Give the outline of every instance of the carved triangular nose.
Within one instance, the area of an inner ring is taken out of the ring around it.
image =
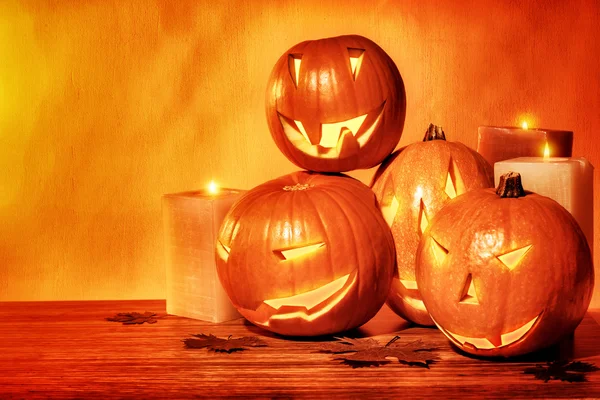
[[[479,304],[478,298],[476,292],[476,291],[472,277],[472,274],[469,274],[467,277],[461,298],[459,303],[466,304]]]

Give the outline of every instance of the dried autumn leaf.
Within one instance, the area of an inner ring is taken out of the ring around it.
[[[119,313],[112,317],[106,318],[107,321],[116,322],[121,322],[125,325],[141,324],[146,323],[153,324],[157,322],[157,318],[159,318],[156,313],[146,312],[142,314],[137,312],[132,312],[128,313]]]
[[[364,339],[340,338],[335,338],[339,340],[335,342],[329,342],[319,343],[319,352],[328,353],[338,354],[352,352],[356,352],[361,350],[365,350],[376,347],[380,346],[380,343],[374,339],[370,338]]]
[[[195,338],[187,338],[183,340],[186,347],[189,348],[206,348],[211,351],[232,353],[233,352],[246,350],[246,347],[263,347],[267,346],[267,343],[256,337],[244,337],[233,339],[232,340],[230,335],[227,339],[219,338],[211,334],[207,335],[203,334],[199,334],[195,335],[191,335]]]
[[[427,368],[436,358],[431,356],[431,352],[438,349],[423,345],[421,340],[404,343],[399,343],[400,336],[396,336],[383,346],[373,338],[364,339],[338,338],[338,342],[321,343],[318,350],[319,352],[336,354],[345,354],[335,359],[341,359],[344,364],[350,365],[354,368],[372,366],[377,366],[389,363],[395,358],[399,363]]]
[[[600,369],[593,364],[579,361],[570,362],[567,360],[557,360],[543,365],[538,364],[534,367],[526,368],[522,373],[534,375],[535,379],[542,380],[547,383],[550,380],[557,380],[571,382],[587,382],[586,373],[599,371]]]

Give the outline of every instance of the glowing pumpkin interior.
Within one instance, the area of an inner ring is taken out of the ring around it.
[[[466,192],[466,189],[459,170],[453,158],[451,156],[446,176],[445,185],[443,190],[449,199],[453,199],[459,195]],[[399,276],[400,283],[405,290],[401,293],[396,293],[396,296],[401,296],[403,301],[407,303],[414,308],[425,312],[426,308],[418,291],[418,286],[415,279],[410,279],[407,277]],[[420,238],[429,225],[429,220],[423,198],[423,190],[420,185],[416,189],[413,197],[414,203],[419,205],[418,210],[417,226],[414,228],[417,234]],[[381,211],[387,224],[391,228],[396,218],[400,204],[393,190],[391,189],[387,191],[391,194],[384,198],[380,205]]]
[[[348,35],[299,43],[287,51],[275,65],[267,86],[267,117],[271,134],[281,151],[296,165],[309,170],[325,172],[338,172],[371,167],[380,163],[396,147],[402,132],[406,108],[404,88],[401,76],[392,60],[378,45],[366,38],[356,35]]]
[[[265,319],[254,321],[262,326],[269,326],[269,321],[300,318],[306,321],[312,321],[329,311],[344,298],[356,280],[356,272],[354,271],[324,285],[299,294],[278,298],[266,299],[255,311],[269,316]],[[300,260],[327,245],[323,242],[283,249],[273,250],[273,254],[282,262],[290,260]],[[227,263],[231,249],[218,240],[217,245],[217,256]],[[306,190],[306,186],[297,186],[283,190]],[[268,309],[265,305],[272,309]]]
[[[306,130],[302,121],[284,115],[277,112],[284,132],[289,141],[299,150],[308,155],[320,158],[337,158],[346,156],[351,152],[356,152],[359,148],[364,146],[371,137],[380,120],[383,110],[384,102],[380,106],[366,114],[358,115],[341,121],[326,123],[321,123],[318,127],[320,140],[315,143],[310,137]],[[361,69],[365,49],[353,48],[347,48],[347,58],[352,78],[355,82]],[[302,54],[295,53],[288,56],[288,67],[290,76],[297,89],[302,69]],[[324,75],[320,79],[328,80],[328,75]]]
[[[373,192],[366,186],[355,179],[340,175],[329,175],[300,171],[262,184],[247,192],[230,210],[220,229],[216,246],[217,271],[224,288],[233,304],[244,317],[253,323],[280,334],[310,336],[332,333],[358,326],[372,317],[385,301],[393,275],[394,257],[393,238],[378,209]]]
[[[481,350],[494,349],[512,344],[524,338],[532,330],[536,323],[543,313],[543,310],[530,320],[521,326],[511,331],[494,336],[486,337],[471,337],[452,332],[442,327],[432,318],[441,331],[453,342],[459,345]],[[472,273],[467,273],[463,287],[457,300],[459,304],[468,305],[473,305],[473,312],[477,312],[477,306],[481,306],[477,292],[478,290]],[[496,256],[494,257],[506,268],[511,272],[523,264],[521,262],[527,253],[532,247],[532,245],[527,245]],[[445,262],[449,253],[450,252],[431,236],[431,249],[437,263],[441,264]]]

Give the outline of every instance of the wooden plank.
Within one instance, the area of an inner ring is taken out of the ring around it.
[[[429,370],[393,363],[380,367],[353,369],[334,360],[332,356],[315,352],[316,339],[295,340],[274,335],[239,319],[218,324],[172,316],[161,319],[155,324],[127,326],[104,320],[118,312],[147,311],[165,314],[165,300],[145,301],[15,302],[0,303],[0,397],[34,398],[59,397],[103,398],[112,397],[158,398],[173,397],[179,398],[232,396],[271,397],[285,396],[315,398],[324,396],[361,397],[383,397],[400,396],[412,398],[434,396],[446,398],[533,397],[558,398],[600,397],[600,373],[589,374],[589,383],[543,382],[522,373],[523,369],[548,360],[560,353],[600,365],[600,325],[590,315],[598,315],[597,310],[588,314],[576,331],[574,339],[547,351],[519,359],[494,361],[477,359],[457,353],[437,329],[414,327],[403,321],[386,307],[372,320],[359,329],[345,334],[357,337],[374,337],[384,343],[397,334],[404,340],[420,340],[439,348],[438,359]],[[212,333],[219,337],[257,335],[267,342],[268,346],[230,354],[219,354],[200,349],[185,349],[181,340],[195,333]]]

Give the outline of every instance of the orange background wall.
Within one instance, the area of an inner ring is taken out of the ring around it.
[[[527,114],[531,125],[574,130],[574,155],[586,157],[600,168],[600,24],[600,4],[597,0],[479,1],[304,1],[65,1],[33,0],[0,2],[0,300],[114,299],[165,298],[165,287],[160,200],[161,194],[199,188],[211,179],[230,187],[247,188],[296,169],[278,150],[269,136],[264,111],[264,94],[268,73],[279,56],[295,43],[308,39],[348,33],[364,34],[382,46],[396,62],[405,81],[408,101],[405,129],[400,146],[420,139],[429,121],[443,125],[449,138],[476,147],[478,125],[511,125]],[[350,174],[368,183],[373,169]],[[595,196],[596,232],[600,206]],[[600,253],[596,234],[596,266]],[[594,305],[600,307],[597,287]],[[600,188],[596,173],[596,194]]]

